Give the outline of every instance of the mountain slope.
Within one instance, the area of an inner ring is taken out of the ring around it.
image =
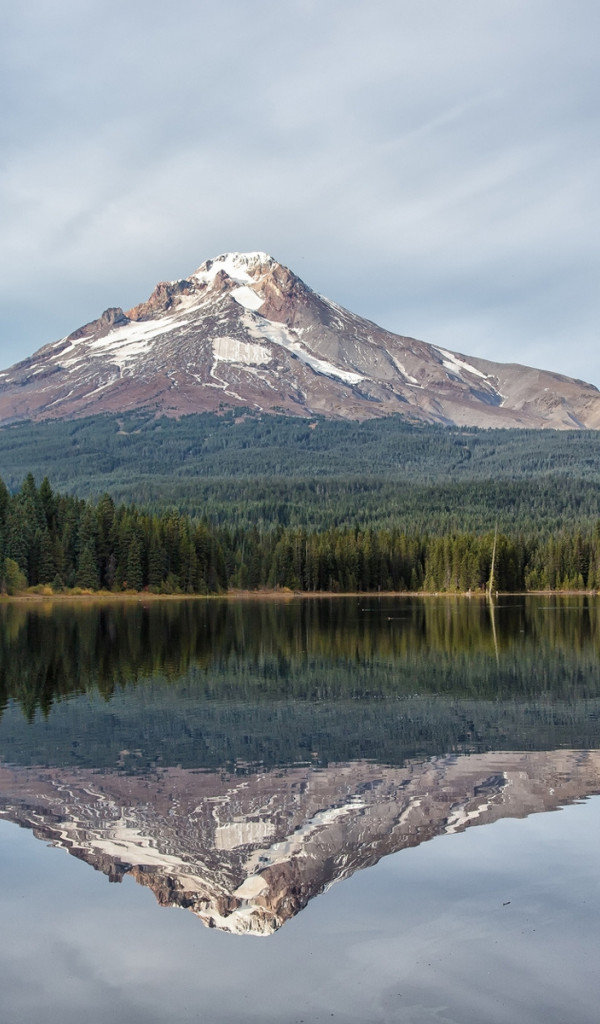
[[[265,253],[225,254],[205,263],[187,279],[158,285],[148,301],[126,312],[114,307],[60,341],[45,346],[28,359],[0,374],[0,424],[28,419],[71,418],[99,413],[148,408],[172,416],[242,405],[269,412],[359,420],[397,413],[412,421],[492,427],[600,428],[600,392],[592,385],[547,371],[463,356],[417,340],[393,334],[316,294],[291,272]]]

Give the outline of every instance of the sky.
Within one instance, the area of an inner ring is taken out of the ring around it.
[[[0,367],[8,366],[93,319],[109,306],[128,308],[148,297],[158,281],[187,277],[206,259],[227,251],[267,251],[319,292],[385,328],[470,355],[537,366],[600,384],[599,190],[600,174],[600,4],[593,0],[271,0],[32,0],[3,9],[0,43],[0,88],[4,99],[0,130]]]

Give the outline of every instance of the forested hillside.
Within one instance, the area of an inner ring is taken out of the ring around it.
[[[81,497],[98,498],[108,491],[116,503],[133,502],[149,513],[162,514],[167,508],[216,525],[244,528],[304,527],[310,531],[349,527],[444,533],[459,530],[524,530],[547,534],[576,524],[591,529],[600,515],[600,432],[589,431],[478,430],[431,426],[414,427],[396,417],[357,423],[229,413],[222,415],[205,414],[172,419],[133,414],[10,426],[0,430],[0,474],[11,492],[19,489],[28,471],[40,482],[47,475],[53,489]]]
[[[106,415],[76,420],[18,424],[0,429],[0,474],[10,488],[21,484],[25,465],[38,479],[47,474],[55,486],[68,489],[82,480],[90,491],[131,485],[142,476],[167,476],[182,479],[195,475],[211,477],[260,477],[287,476],[310,478],[359,474],[395,474],[399,479],[423,482],[527,477],[553,474],[600,479],[600,431],[489,430],[433,426],[414,426],[396,417],[359,422],[258,415],[246,409],[243,414],[230,411],[220,416],[208,413],[174,419],[131,413],[115,416]]]

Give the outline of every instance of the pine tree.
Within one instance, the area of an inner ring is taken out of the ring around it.
[[[144,580],[144,576],[142,560],[142,544],[136,531],[131,536],[128,547],[127,557],[126,580],[128,589],[139,591],[143,590]]]

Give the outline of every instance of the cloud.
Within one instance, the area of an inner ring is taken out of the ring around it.
[[[529,361],[600,382],[597,287],[593,270],[598,258],[596,197],[600,152],[596,98],[600,82],[595,49],[600,15],[592,0],[580,0],[575,13],[558,0],[500,1],[493,5],[385,0],[368,5],[354,0],[293,0],[285,5],[227,0],[221,4],[176,0],[167,8],[153,0],[118,5],[110,0],[64,1],[50,5],[34,0],[6,14],[0,85],[12,97],[2,126],[0,288],[2,363],[7,364],[89,319],[108,305],[131,305],[148,295],[157,280],[187,274],[207,257],[231,249],[265,249],[289,265],[314,288],[394,330],[497,359]]]

